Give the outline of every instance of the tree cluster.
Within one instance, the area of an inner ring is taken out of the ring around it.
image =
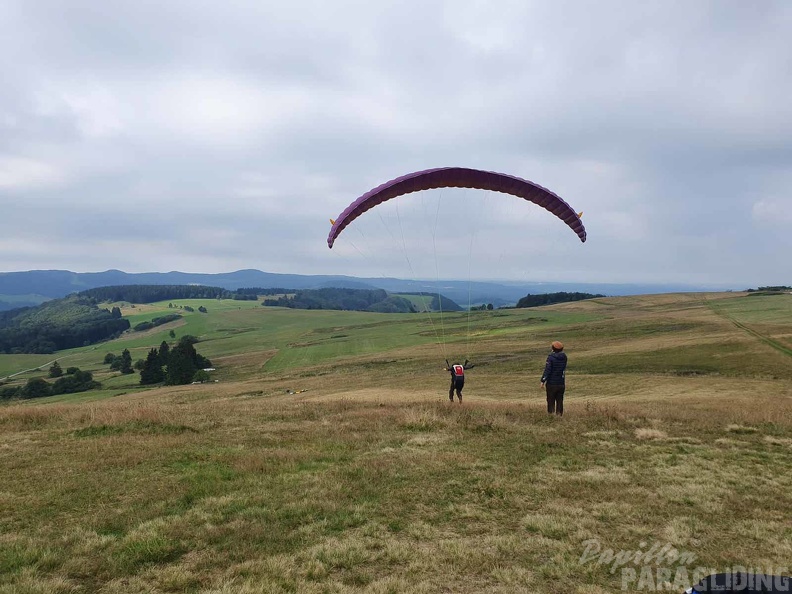
[[[144,331],[182,318],[181,314],[167,314],[167,315],[156,317],[149,321],[140,322],[133,327],[133,331]]]
[[[194,345],[198,340],[192,336],[183,336],[172,349],[164,340],[158,348],[151,348],[140,370],[140,385],[151,385],[161,383],[168,385],[179,385],[191,383],[202,370],[211,366],[211,362],[196,351]]]
[[[52,384],[43,378],[32,378],[23,386],[16,386],[0,387],[0,400],[14,398],[29,399],[71,393],[81,392],[101,387],[100,383],[93,380],[92,372],[82,371],[75,367],[69,367],[65,375],[61,375]]]
[[[115,317],[111,311],[98,308],[91,300],[74,296],[62,299],[52,300],[36,307],[16,309],[0,313],[0,353],[18,354],[23,353],[52,353],[58,350],[83,346],[116,337],[129,328],[129,321]]]
[[[487,303],[489,304],[482,304],[478,306],[471,306],[470,309],[472,311],[486,311],[490,310],[490,311],[494,309],[494,307],[492,303]]]
[[[782,286],[761,286],[755,289],[751,288],[747,289],[747,293],[780,293],[792,291],[792,287],[786,286],[780,285]]]
[[[131,354],[128,349],[125,349],[120,356],[115,355],[112,353],[107,353],[104,358],[104,363],[110,365],[110,370],[119,371],[123,374],[130,374],[134,372]]]
[[[605,295],[576,292],[554,292],[556,293],[538,294],[535,295],[529,294],[519,300],[516,305],[517,308],[521,308],[534,307],[559,303],[578,301],[588,299],[605,297]]]

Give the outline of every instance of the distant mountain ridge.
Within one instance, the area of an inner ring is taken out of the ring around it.
[[[196,284],[219,287],[231,290],[249,287],[273,288],[280,287],[297,289],[344,288],[379,288],[391,292],[440,292],[461,305],[491,303],[496,307],[514,304],[528,293],[573,292],[602,293],[610,296],[658,293],[724,290],[728,287],[682,285],[678,284],[641,284],[500,282],[445,280],[410,280],[391,278],[362,278],[339,275],[309,275],[274,273],[251,269],[246,269],[227,273],[187,273],[175,271],[170,272],[128,273],[118,270],[99,272],[79,273],[63,270],[39,270],[0,273],[0,310],[38,304],[48,299],[58,298],[87,289],[107,286],[137,284],[170,285]]]

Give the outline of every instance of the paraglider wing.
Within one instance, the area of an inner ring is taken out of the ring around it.
[[[334,220],[327,242],[330,249],[342,230],[363,213],[387,200],[409,193],[432,189],[451,187],[480,189],[510,194],[524,199],[543,207],[566,223],[578,236],[582,242],[586,242],[586,231],[579,215],[561,198],[549,190],[522,178],[500,173],[456,167],[430,169],[408,174],[389,181],[365,193],[352,203]]]

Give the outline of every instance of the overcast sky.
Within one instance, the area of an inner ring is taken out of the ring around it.
[[[792,281],[792,1],[641,1],[291,1],[3,0],[0,9],[0,272],[36,269],[221,272],[250,268],[283,273],[600,282],[665,282],[751,286]],[[553,190],[584,215],[589,240],[585,243],[545,210],[510,196],[470,190],[437,191],[401,197],[363,215],[328,250],[329,221],[361,194],[387,180],[412,171],[441,166],[464,166],[513,174]]]

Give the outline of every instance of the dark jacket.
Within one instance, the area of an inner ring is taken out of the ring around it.
[[[565,385],[565,371],[567,364],[567,358],[566,353],[562,352],[553,352],[548,355],[545,368],[540,382],[552,385]]]

